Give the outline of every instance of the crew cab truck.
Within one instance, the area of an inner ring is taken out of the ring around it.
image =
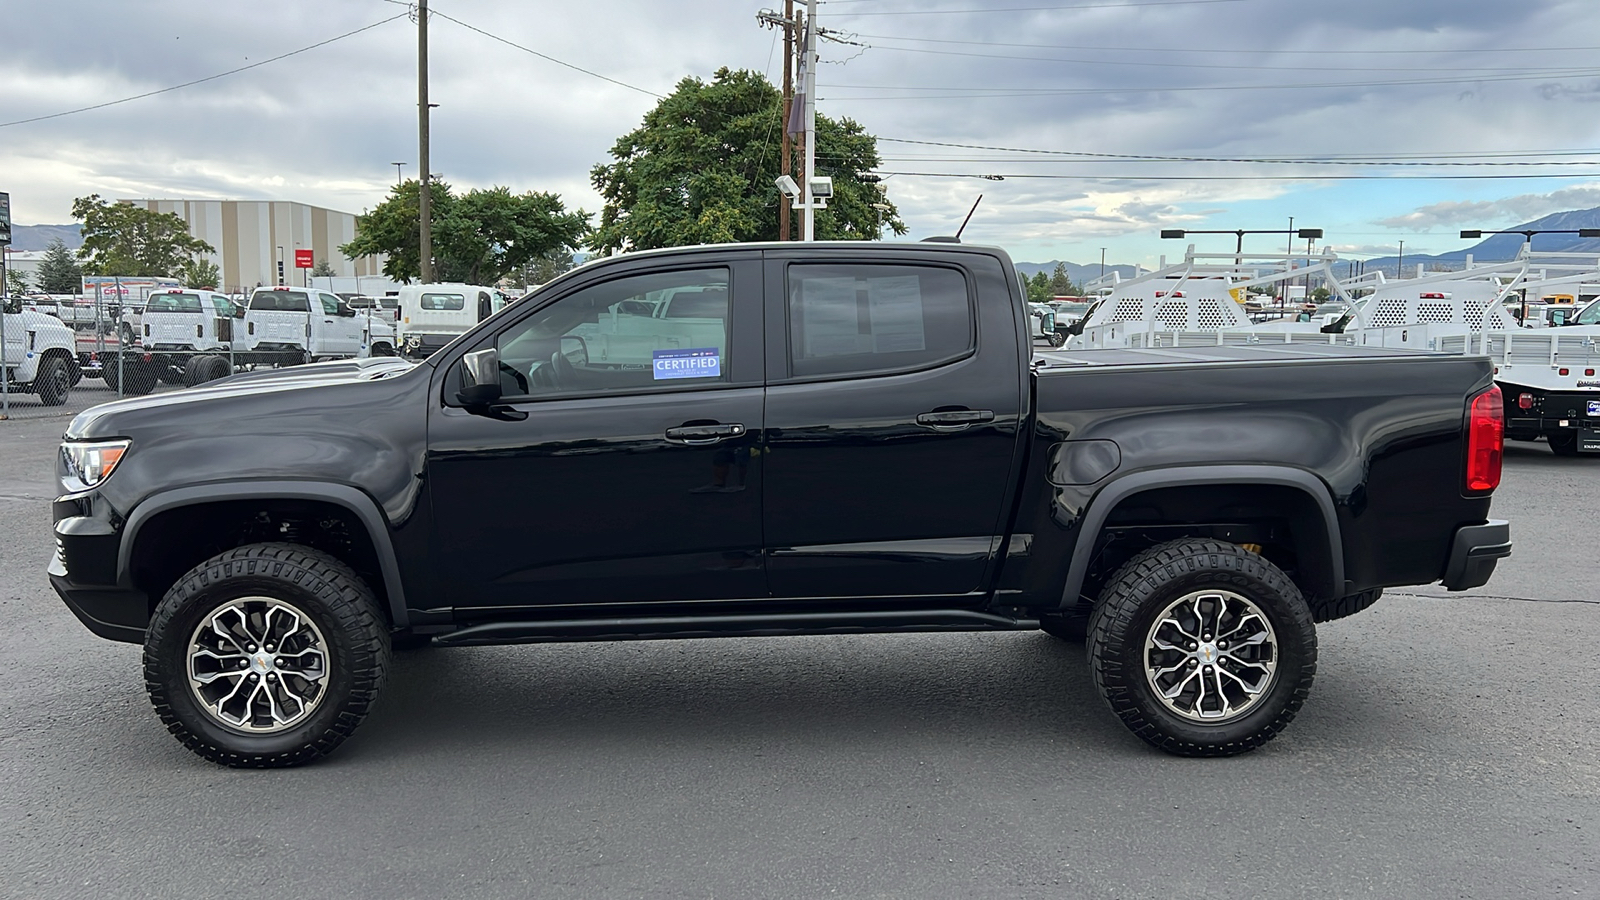
[[[95,407],[71,422],[61,447],[50,580],[70,609],[98,636],[143,644],[146,683],[159,718],[193,752],[231,766],[287,766],[324,756],[348,736],[376,700],[394,649],[417,646],[794,634],[1037,629],[1086,643],[1094,679],[1109,708],[1140,738],[1171,753],[1213,757],[1255,749],[1286,727],[1309,693],[1317,659],[1316,624],[1369,607],[1385,587],[1441,582],[1452,591],[1482,585],[1510,547],[1508,524],[1488,517],[1500,473],[1503,417],[1488,358],[1316,344],[1030,353],[1030,319],[1009,258],[999,249],[951,244],[810,243],[707,246],[621,255],[563,274],[423,362],[365,359],[243,374],[183,392]],[[694,317],[657,317],[662,296],[694,297]]]
[[[36,394],[41,405],[56,406],[64,404],[72,387],[80,378],[73,331],[54,316],[26,307],[22,296],[2,296],[0,300],[0,332],[4,333],[0,347],[0,365],[4,366],[9,392]]]

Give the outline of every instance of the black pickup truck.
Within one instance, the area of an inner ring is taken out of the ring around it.
[[[162,722],[194,752],[232,766],[291,766],[327,754],[355,729],[379,693],[392,650],[416,646],[785,634],[1036,629],[1086,642],[1095,680],[1109,706],[1140,738],[1173,753],[1216,757],[1268,742],[1298,711],[1311,686],[1318,651],[1314,624],[1365,609],[1386,587],[1441,582],[1454,590],[1482,585],[1510,549],[1508,524],[1487,518],[1500,473],[1501,403],[1489,359],[1321,345],[1032,353],[1028,314],[1011,260],[1000,250],[948,243],[719,245],[632,254],[588,264],[545,286],[420,363],[372,359],[239,375],[200,388],[97,406],[74,419],[61,446],[51,582],[73,612],[98,636],[143,644],[147,688]]]

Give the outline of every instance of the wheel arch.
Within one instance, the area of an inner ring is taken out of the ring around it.
[[[1101,538],[1115,513],[1143,495],[1184,488],[1230,488],[1287,490],[1303,498],[1316,533],[1299,535],[1297,544],[1326,561],[1310,578],[1296,581],[1307,594],[1334,598],[1345,593],[1344,557],[1341,530],[1330,490],[1317,476],[1295,467],[1264,465],[1220,465],[1171,468],[1132,473],[1111,481],[1097,492],[1082,515],[1061,598],[1062,609],[1074,606],[1085,585]]]
[[[178,488],[153,494],[138,504],[127,519],[118,551],[117,574],[119,586],[134,588],[134,556],[147,525],[165,514],[259,501],[269,502],[298,501],[336,506],[349,513],[361,528],[371,548],[382,584],[373,586],[382,590],[392,624],[396,628],[407,628],[410,623],[402,579],[387,522],[376,503],[365,493],[351,486],[332,483],[285,481],[248,481]]]

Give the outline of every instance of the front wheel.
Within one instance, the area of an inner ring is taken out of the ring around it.
[[[1047,337],[1049,347],[1058,348],[1064,345],[1066,341],[1067,335],[1059,332],[1051,332]]]
[[[59,406],[65,403],[71,388],[71,368],[66,360],[58,357],[46,357],[40,361],[33,385],[42,405],[49,406]]]
[[[1186,756],[1225,756],[1248,752],[1268,742],[1292,720],[1308,695],[1315,672],[1317,645],[1312,615],[1295,584],[1271,562],[1234,544],[1204,539],[1185,539],[1158,545],[1131,559],[1110,579],[1089,624],[1089,659],[1097,688],[1114,713],[1139,737],[1163,751]]]
[[[384,681],[390,654],[386,628],[370,588],[348,567],[328,554],[289,544],[252,544],[219,554],[188,572],[171,588],[156,609],[146,634],[144,664],[147,692],[164,725],[195,754],[232,767],[286,767],[310,762],[332,751],[349,736],[367,714]]]

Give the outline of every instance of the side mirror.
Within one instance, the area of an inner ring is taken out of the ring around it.
[[[340,317],[354,317],[356,311],[341,300],[336,307],[336,315]]]
[[[458,401],[470,410],[486,409],[499,401],[503,392],[499,374],[499,360],[497,351],[494,347],[466,354],[461,361],[463,385],[457,395]]]
[[[243,304],[233,304],[233,318],[241,320],[245,318],[246,312],[246,308]]]

